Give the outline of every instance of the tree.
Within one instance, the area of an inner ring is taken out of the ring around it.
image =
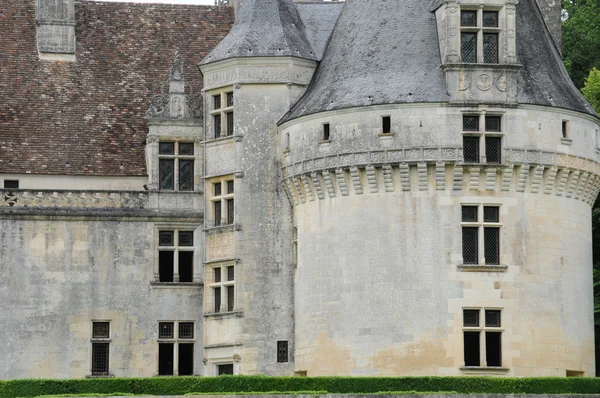
[[[565,64],[573,81],[578,88],[582,88],[586,77],[593,67],[600,67],[600,0],[563,0],[563,55],[565,59]]]
[[[586,98],[595,110],[596,112],[600,113],[600,71],[594,67],[590,72],[588,76],[585,81],[585,85],[582,89],[582,92]]]

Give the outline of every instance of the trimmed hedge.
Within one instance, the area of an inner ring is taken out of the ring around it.
[[[301,377],[234,376],[222,376],[218,377],[170,377],[136,378],[64,379],[59,380],[27,379],[0,381],[0,398],[33,397],[44,395],[115,394],[119,393],[141,395],[184,395],[188,393],[196,393],[275,392],[326,391],[330,393],[361,394],[401,391],[429,392],[450,391],[461,393],[542,394],[600,394],[600,378],[509,378],[487,377]]]

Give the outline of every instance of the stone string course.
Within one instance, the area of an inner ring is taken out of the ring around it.
[[[505,154],[506,163],[501,165],[463,164],[462,148],[444,148],[421,148],[386,150],[343,154],[317,158],[291,164],[283,167],[284,187],[291,201],[296,205],[310,201],[325,199],[325,190],[330,198],[336,197],[336,191],[345,197],[352,193],[357,195],[380,192],[379,184],[383,183],[382,191],[389,192],[397,191],[462,190],[529,192],[573,198],[593,205],[600,188],[600,164],[594,161],[566,154],[534,150],[506,149]],[[394,171],[399,173],[400,186],[394,186]],[[416,174],[411,174],[411,167],[416,168]],[[448,181],[447,175],[452,175],[452,181]],[[365,177],[360,176],[364,169]]]

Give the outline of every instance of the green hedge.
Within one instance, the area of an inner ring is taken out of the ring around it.
[[[359,394],[401,391],[433,392],[440,391],[453,391],[461,393],[572,394],[600,394],[600,378],[517,378],[471,377],[398,377],[394,378],[374,377],[277,377],[255,376],[222,376],[220,377],[176,377],[130,378],[75,379],[61,380],[28,379],[0,381],[0,397],[34,397],[45,395],[117,394],[154,395],[184,395],[188,393],[266,392],[325,391],[332,393]]]

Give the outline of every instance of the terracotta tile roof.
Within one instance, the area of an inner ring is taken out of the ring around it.
[[[77,59],[76,63],[38,60],[36,43],[35,0],[3,0],[0,6],[0,30],[3,36],[0,42],[0,173],[135,176],[146,175],[144,146],[147,126],[144,116],[152,96],[159,93],[161,84],[167,80],[171,63],[178,48],[185,65],[185,78],[197,90],[201,90],[202,78],[196,66],[227,33],[234,21],[233,7],[221,7],[119,3],[101,3],[76,0],[76,17]]]

